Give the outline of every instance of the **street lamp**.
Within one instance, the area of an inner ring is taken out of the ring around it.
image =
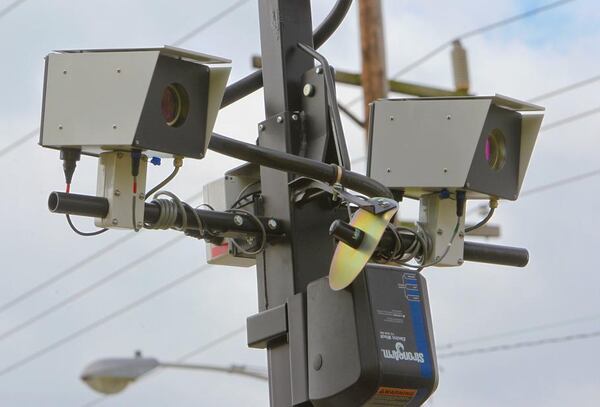
[[[237,374],[262,380],[268,380],[267,374],[258,370],[250,369],[246,366],[242,365],[218,366],[213,365],[170,363],[160,362],[154,358],[141,357],[141,353],[137,352],[134,358],[113,358],[101,359],[90,364],[82,371],[81,378],[88,386],[97,391],[104,394],[115,394],[124,390],[129,384],[158,367],[178,368]]]

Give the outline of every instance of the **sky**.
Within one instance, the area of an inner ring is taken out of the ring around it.
[[[36,137],[1,158],[2,224],[0,307],[40,283],[72,267],[68,276],[0,314],[0,404],[8,406],[82,406],[91,403],[104,406],[239,406],[263,406],[269,403],[266,383],[244,377],[195,371],[162,370],[131,386],[118,396],[103,398],[80,382],[79,375],[86,364],[103,357],[130,356],[135,350],[171,362],[244,326],[246,317],[257,312],[255,268],[207,267],[183,283],[7,373],[3,370],[205,264],[204,242],[180,237],[176,231],[111,231],[95,238],[82,238],[70,232],[64,218],[46,210],[48,192],[63,189],[62,167],[56,152],[38,147]],[[492,242],[530,249],[530,265],[521,269],[471,263],[458,268],[433,268],[425,271],[441,371],[438,389],[428,404],[432,406],[596,406],[600,397],[598,338],[459,357],[441,357],[446,352],[600,331],[600,277],[595,269],[600,205],[598,178],[591,178],[511,202],[501,202],[492,222],[501,226],[502,236]],[[143,0],[116,1],[28,0],[0,20],[0,45],[4,61],[0,66],[3,94],[0,103],[0,149],[39,126],[43,77],[43,57],[53,50],[153,46],[172,43],[234,2]],[[548,12],[466,40],[473,92],[481,95],[499,93],[524,100],[599,74],[600,5],[592,0],[577,0]],[[392,74],[437,46],[469,30],[540,5],[545,1],[495,1],[458,0],[451,3],[383,0],[388,73]],[[591,116],[541,133],[525,180],[523,191],[598,168],[598,116]],[[231,81],[251,72],[250,57],[260,52],[257,1],[251,0],[180,47],[233,59]],[[186,160],[180,174],[168,188],[184,199],[197,193],[206,184],[240,163],[212,152],[203,160]],[[262,91],[221,111],[215,130],[240,140],[255,141],[256,124],[264,119]],[[356,4],[341,27],[321,49],[334,67],[355,72],[361,67]],[[266,352],[247,348],[243,331],[188,359],[189,363],[243,364],[265,368]],[[540,102],[546,109],[545,125],[598,106],[599,82]],[[448,88],[453,86],[448,48],[401,79]],[[76,172],[72,191],[87,194],[95,193],[96,161],[83,157]],[[344,118],[347,141],[353,159],[364,155],[363,131]],[[312,1],[315,25],[327,13],[334,1]],[[154,185],[171,171],[165,164],[150,169],[148,185]],[[341,101],[351,101],[360,94],[357,88],[340,85],[337,91]],[[10,335],[4,334],[51,307],[58,310]],[[417,207],[409,202],[401,206],[401,216],[414,219]],[[59,304],[92,284],[98,285],[62,308]],[[120,239],[127,239],[105,254],[81,261]],[[90,219],[75,219],[81,229],[93,229]],[[0,0],[0,9],[13,1]],[[119,275],[102,284],[113,272]],[[360,116],[361,105],[352,106]],[[534,331],[514,333],[541,326]]]

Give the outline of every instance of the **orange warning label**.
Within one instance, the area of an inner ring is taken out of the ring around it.
[[[364,406],[371,407],[400,407],[405,406],[417,395],[417,390],[411,389],[405,389],[385,387],[380,387],[377,392]]]

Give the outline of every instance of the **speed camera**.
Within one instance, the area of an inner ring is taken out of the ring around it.
[[[220,65],[231,62],[226,59],[172,47],[157,48],[60,51],[50,53],[46,58],[42,120],[40,142],[43,147],[80,149],[85,153],[98,154],[108,151],[138,150],[151,152],[153,156],[179,156],[202,158],[206,152],[231,68]]]
[[[401,190],[407,196],[416,198],[443,190],[453,191],[462,190],[467,191],[467,198],[484,198],[493,197],[513,200],[517,199],[533,150],[542,121],[544,108],[502,96],[454,97],[380,100],[371,104],[371,115],[369,131],[370,143],[368,171],[371,177],[393,190]]]

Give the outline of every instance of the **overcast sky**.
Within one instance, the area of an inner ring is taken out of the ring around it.
[[[255,269],[211,267],[171,290],[3,375],[2,370],[205,264],[204,243],[188,238],[179,240],[160,253],[157,249],[178,236],[177,232],[144,231],[101,256],[97,256],[52,286],[0,314],[0,406],[81,406],[100,397],[77,379],[84,365],[100,357],[133,355],[134,349],[170,362],[244,325],[247,316],[257,312]],[[443,354],[443,345],[492,335],[497,338],[455,345],[455,351],[600,330],[600,281],[596,261],[600,197],[597,178],[591,178],[509,203],[501,202],[493,221],[502,227],[502,237],[494,242],[529,248],[532,260],[525,270],[469,263],[460,268],[426,270],[438,354]],[[155,46],[172,43],[235,1],[111,0],[28,0],[0,20],[2,97],[0,101],[0,149],[39,126],[44,56],[55,49]],[[600,5],[594,0],[579,0],[543,14],[464,41],[468,51],[473,91],[480,94],[500,93],[523,100],[599,74]],[[49,191],[63,189],[63,175],[58,153],[37,147],[35,138],[1,158],[2,224],[0,306],[131,232],[113,231],[94,238],[78,237],[68,229],[64,217],[50,214],[45,207]],[[600,395],[598,338],[456,358],[440,358],[441,379],[432,406],[597,406]],[[433,48],[466,31],[543,4],[545,1],[494,1],[457,0],[451,3],[396,0],[383,0],[389,74],[395,72]],[[168,370],[137,383],[120,395],[100,400],[102,406],[267,406],[267,385],[254,379],[210,373]],[[599,116],[591,116],[540,134],[523,190],[600,168],[597,152]],[[233,59],[232,80],[251,72],[250,57],[260,51],[256,0],[251,0],[223,20],[180,46]],[[254,141],[256,124],[264,118],[261,91],[221,112],[215,130],[242,140]],[[239,162],[211,153],[202,161],[188,160],[170,189],[185,199]],[[333,65],[341,69],[357,71],[360,65],[356,5],[341,28],[322,49]],[[265,352],[247,349],[243,332],[191,358],[188,362],[265,366]],[[599,82],[539,103],[547,107],[546,124],[598,107]],[[448,49],[402,78],[448,88],[452,86]],[[116,278],[13,335],[3,335],[25,321],[121,268],[125,270]],[[73,191],[94,194],[96,161],[83,157],[75,175]],[[362,133],[352,122],[344,122],[352,157],[364,155]],[[315,24],[326,14],[334,1],[313,1]],[[148,185],[154,185],[170,171],[169,165],[150,169]],[[354,88],[339,86],[340,100],[350,101],[360,94]],[[559,326],[518,334],[506,333],[558,322]],[[94,228],[90,219],[75,219],[82,230]],[[408,219],[415,214],[414,205],[401,208]],[[13,1],[0,0],[0,9]],[[561,324],[577,318],[581,322]]]

